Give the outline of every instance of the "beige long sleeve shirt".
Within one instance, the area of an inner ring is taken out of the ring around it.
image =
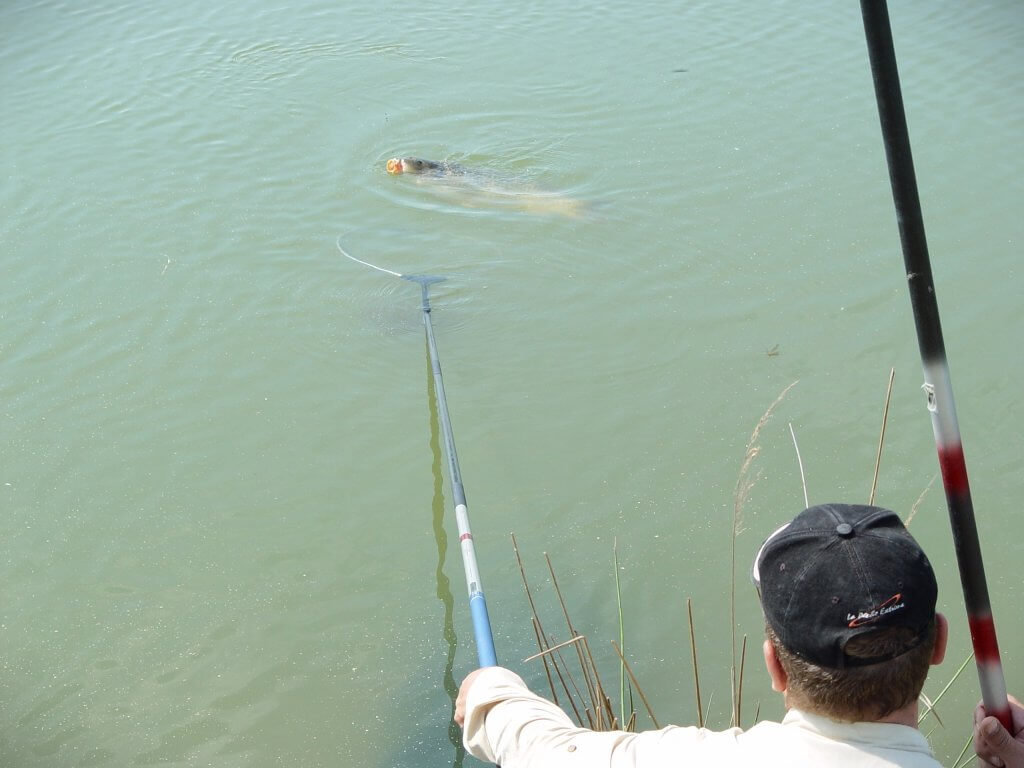
[[[518,675],[496,666],[479,675],[468,692],[464,736],[465,747],[474,757],[509,768],[682,768],[686,766],[752,766],[756,768],[815,766],[845,768],[939,768],[926,740],[916,728],[884,723],[845,723],[791,709],[781,723],[764,721],[745,731],[735,728],[719,732],[693,727],[671,727],[641,733],[595,732],[577,727],[560,708],[530,691]]]

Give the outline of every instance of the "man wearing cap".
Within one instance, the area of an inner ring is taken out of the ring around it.
[[[815,766],[897,766],[934,768],[939,765],[917,727],[918,699],[930,665],[941,663],[946,649],[947,620],[935,611],[937,586],[929,560],[893,511],[867,505],[826,504],[809,508],[767,538],[755,559],[752,575],[765,615],[764,659],[774,690],[783,694],[787,713],[781,723],[764,721],[745,731],[735,728],[717,732],[701,728],[672,726],[642,733],[597,732],[577,727],[559,707],[531,692],[517,675],[499,666],[477,670],[463,680],[454,717],[464,730],[464,745],[473,756],[508,768],[610,766],[617,768],[655,768],[690,765]],[[1007,761],[990,749],[976,738],[976,748],[997,766]]]

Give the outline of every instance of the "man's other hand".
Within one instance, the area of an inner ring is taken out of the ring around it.
[[[987,716],[981,702],[977,706],[974,715],[974,748],[977,755],[979,768],[986,768],[991,765],[997,768],[1024,768],[1024,706],[1011,695],[1009,701],[1013,734],[1009,733],[994,716]]]

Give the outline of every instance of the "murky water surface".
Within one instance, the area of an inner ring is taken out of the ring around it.
[[[951,653],[926,690],[934,697],[969,651],[963,609],[930,428],[859,13],[851,3],[545,3],[403,4],[131,2],[7,2],[0,10],[0,239],[6,279],[0,282],[0,763],[7,766],[435,766],[463,762],[450,721],[453,687],[475,660],[415,285],[343,259],[334,245],[397,272],[445,275],[432,289],[434,323],[499,657],[540,684],[528,614],[508,533],[515,532],[547,626],[565,639],[542,554],[550,554],[575,623],[616,682],[613,550],[617,542],[627,653],[661,721],[694,721],[684,600],[692,596],[711,723],[723,725],[728,708],[730,536],[737,479],[752,428],[782,390],[799,379],[762,429],[737,546],[737,625],[756,649],[761,625],[746,566],[762,538],[804,503],[790,424],[799,443],[810,501],[868,499],[890,367],[896,372],[876,499],[906,514],[939,569],[942,607],[954,620]],[[1024,492],[1021,240],[1024,11],[1010,1],[971,4],[893,3],[893,24],[950,362],[1009,685],[1024,691],[1018,501]],[[951,764],[964,742],[978,684],[969,670],[940,704],[945,728],[926,726],[939,757]],[[399,154],[456,162],[475,173],[468,185],[387,176],[384,161]],[[755,652],[747,659],[746,718],[781,716]]]

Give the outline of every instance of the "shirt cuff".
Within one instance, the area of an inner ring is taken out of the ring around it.
[[[467,694],[465,718],[463,728],[463,744],[473,757],[493,763],[499,763],[499,754],[510,749],[515,751],[515,743],[507,743],[508,737],[520,731],[507,720],[515,721],[514,710],[522,710],[519,714],[527,721],[545,720],[552,724],[572,729],[576,726],[564,712],[555,705],[530,691],[523,680],[510,670],[499,667],[488,667],[477,676]],[[488,716],[500,703],[501,706],[488,723]]]

